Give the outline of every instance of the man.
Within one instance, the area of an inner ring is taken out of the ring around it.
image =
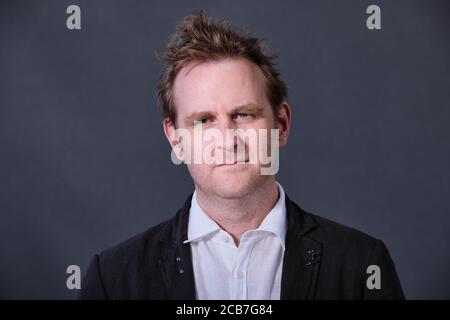
[[[94,256],[82,284],[82,298],[93,299],[404,299],[403,293],[393,263],[383,242],[357,231],[304,211],[289,198],[275,178],[275,174],[261,174],[268,164],[260,159],[249,161],[255,149],[251,149],[250,140],[239,134],[227,139],[212,142],[202,139],[199,144],[186,143],[198,128],[226,134],[226,130],[270,131],[278,134],[259,139],[258,144],[266,145],[269,154],[273,155],[287,143],[291,120],[291,110],[287,100],[287,88],[260,40],[231,28],[225,21],[215,22],[201,12],[186,18],[173,36],[163,57],[167,65],[160,82],[158,94],[163,106],[163,128],[176,157],[186,163],[196,189],[174,217],[114,247]],[[208,146],[214,157],[232,155],[232,161],[194,162],[187,156],[196,152],[196,148]],[[182,139],[178,139],[180,132],[188,134]]]

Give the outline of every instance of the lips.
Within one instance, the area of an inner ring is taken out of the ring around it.
[[[244,162],[236,162],[238,161],[231,163],[225,163],[214,166],[216,167],[230,167],[236,165],[248,164],[249,162],[249,160],[245,160]]]

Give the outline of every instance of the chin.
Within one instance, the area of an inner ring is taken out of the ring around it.
[[[223,198],[240,198],[246,195],[250,192],[255,188],[261,183],[261,177],[253,175],[249,172],[244,173],[222,173],[215,175],[211,181],[212,187],[213,192],[219,196]]]
[[[252,191],[262,186],[269,177],[260,174],[260,167],[256,165],[248,165],[244,167],[234,167],[208,168],[208,170],[196,170],[198,167],[189,167],[191,175],[196,184],[205,193],[227,199],[236,199],[244,197]]]
[[[234,199],[243,197],[243,196],[249,192],[249,189],[241,185],[232,184],[228,183],[218,185],[214,186],[213,191],[216,195],[222,198],[227,199]]]

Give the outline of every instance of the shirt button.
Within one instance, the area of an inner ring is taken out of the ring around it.
[[[243,278],[243,273],[239,271],[236,273],[236,278],[240,280],[241,279]]]
[[[222,238],[223,242],[228,243],[229,241],[229,237],[226,235],[222,235]]]

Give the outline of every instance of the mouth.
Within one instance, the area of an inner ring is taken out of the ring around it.
[[[218,167],[231,167],[236,166],[249,164],[249,160],[246,160],[242,162],[237,162],[237,161],[233,163],[225,163],[214,166],[217,168]]]

